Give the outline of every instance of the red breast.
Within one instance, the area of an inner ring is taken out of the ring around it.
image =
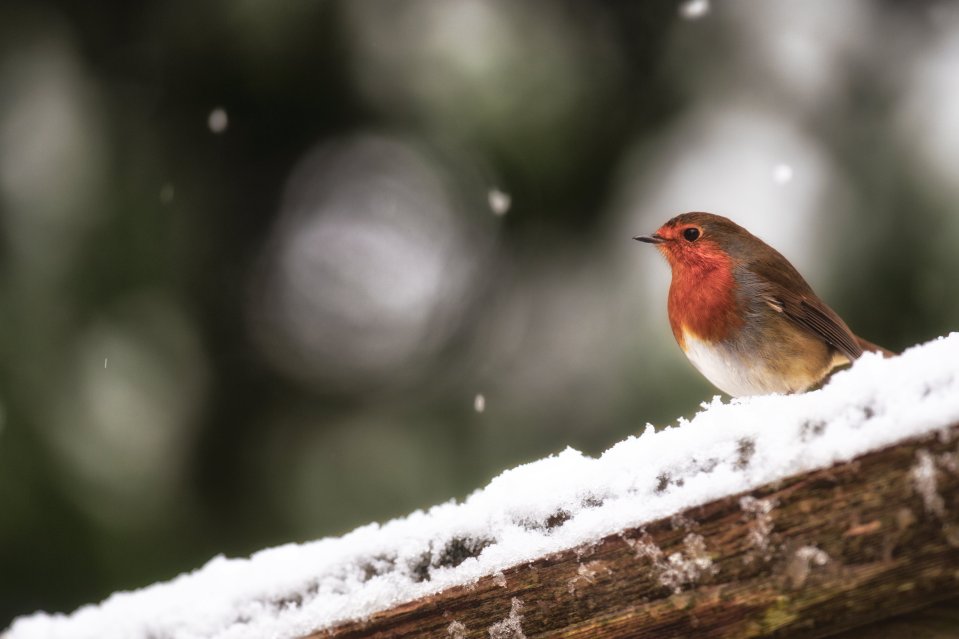
[[[674,243],[660,245],[670,264],[672,271],[672,279],[668,296],[668,314],[673,333],[681,348],[685,349],[685,333],[691,333],[701,340],[711,343],[727,339],[732,333],[741,329],[744,323],[736,298],[736,283],[733,272],[733,258],[713,241],[706,239],[700,240],[701,244],[693,251],[690,244],[676,238],[683,232],[676,227],[663,228],[658,233],[662,237],[671,238]]]

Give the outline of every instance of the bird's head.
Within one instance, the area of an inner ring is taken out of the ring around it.
[[[664,223],[653,235],[635,236],[635,240],[652,244],[666,257],[673,270],[692,270],[716,268],[729,265],[746,250],[755,238],[744,229],[725,217],[703,212],[692,212],[679,215]]]

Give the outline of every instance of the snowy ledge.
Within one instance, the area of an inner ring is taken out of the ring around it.
[[[657,628],[714,636],[754,636],[764,632],[848,627],[959,592],[959,332],[886,360],[868,353],[822,389],[802,395],[761,397],[724,403],[714,398],[695,418],[658,432],[649,427],[593,459],[573,450],[504,472],[461,503],[447,503],[382,525],[370,524],[344,536],[265,550],[247,559],[215,558],[197,571],[63,615],[38,614],[17,619],[2,639],[216,638],[226,639],[387,636],[487,637],[498,639],[549,636],[654,636]]]

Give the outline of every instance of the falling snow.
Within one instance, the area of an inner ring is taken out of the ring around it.
[[[710,11],[710,5],[709,0],[687,0],[680,5],[679,13],[684,19],[694,20],[704,17]]]
[[[959,421],[959,332],[886,359],[868,352],[848,370],[837,373],[824,388],[800,395],[758,397],[708,402],[697,416],[661,430],[648,427],[594,458],[572,449],[504,472],[461,502],[448,502],[384,524],[369,524],[341,537],[268,549],[247,558],[216,557],[194,572],[133,592],[116,593],[99,605],[86,606],[69,615],[36,614],[16,620],[4,639],[142,639],[169,636],[239,639],[299,637],[458,585],[462,586],[548,554],[576,548],[578,558],[590,557],[595,540],[633,530],[658,519],[673,517],[674,526],[686,532],[681,550],[667,555],[647,538],[628,536],[635,552],[648,560],[664,588],[681,589],[715,569],[704,541],[695,531],[695,524],[673,515],[691,507],[750,490],[782,478],[845,461],[912,437],[942,433]],[[912,486],[932,515],[945,508],[936,479],[959,463],[952,457],[919,452],[911,473]],[[775,541],[775,503],[748,496],[741,501],[742,516],[750,528],[748,553],[761,557]],[[824,551],[810,545],[792,554],[789,583],[797,588],[830,565]],[[498,623],[488,628],[491,639],[523,638],[523,602],[516,598]],[[571,597],[594,580],[609,578],[603,565],[589,562],[573,578]],[[898,523],[907,528],[917,516],[903,508]],[[749,463],[743,463],[744,445],[748,441]],[[463,629],[451,624],[450,636]]]
[[[488,203],[491,210],[495,215],[500,216],[504,215],[509,211],[511,204],[511,199],[510,195],[498,189],[494,188],[489,191],[488,196]]]
[[[789,165],[784,163],[780,163],[773,168],[772,175],[773,179],[777,184],[784,185],[789,183],[793,178],[793,168]]]
[[[207,122],[210,131],[216,134],[221,134],[225,132],[229,125],[229,120],[228,115],[225,109],[221,107],[217,107],[210,112]]]
[[[475,412],[480,413],[484,413],[486,404],[485,400],[485,396],[482,394],[477,394],[474,399],[473,407]]]

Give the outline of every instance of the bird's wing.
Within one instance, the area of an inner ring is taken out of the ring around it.
[[[769,295],[765,297],[767,303],[790,320],[817,335],[842,353],[852,361],[862,355],[863,349],[856,337],[837,314],[825,304],[816,298],[802,295],[794,295],[780,291],[778,295]]]
[[[816,295],[808,284],[786,258],[765,244],[758,257],[749,260],[746,271],[751,274],[761,298],[775,310],[797,325],[809,331],[843,354],[851,361],[861,356],[864,351],[857,338],[841,318]]]

